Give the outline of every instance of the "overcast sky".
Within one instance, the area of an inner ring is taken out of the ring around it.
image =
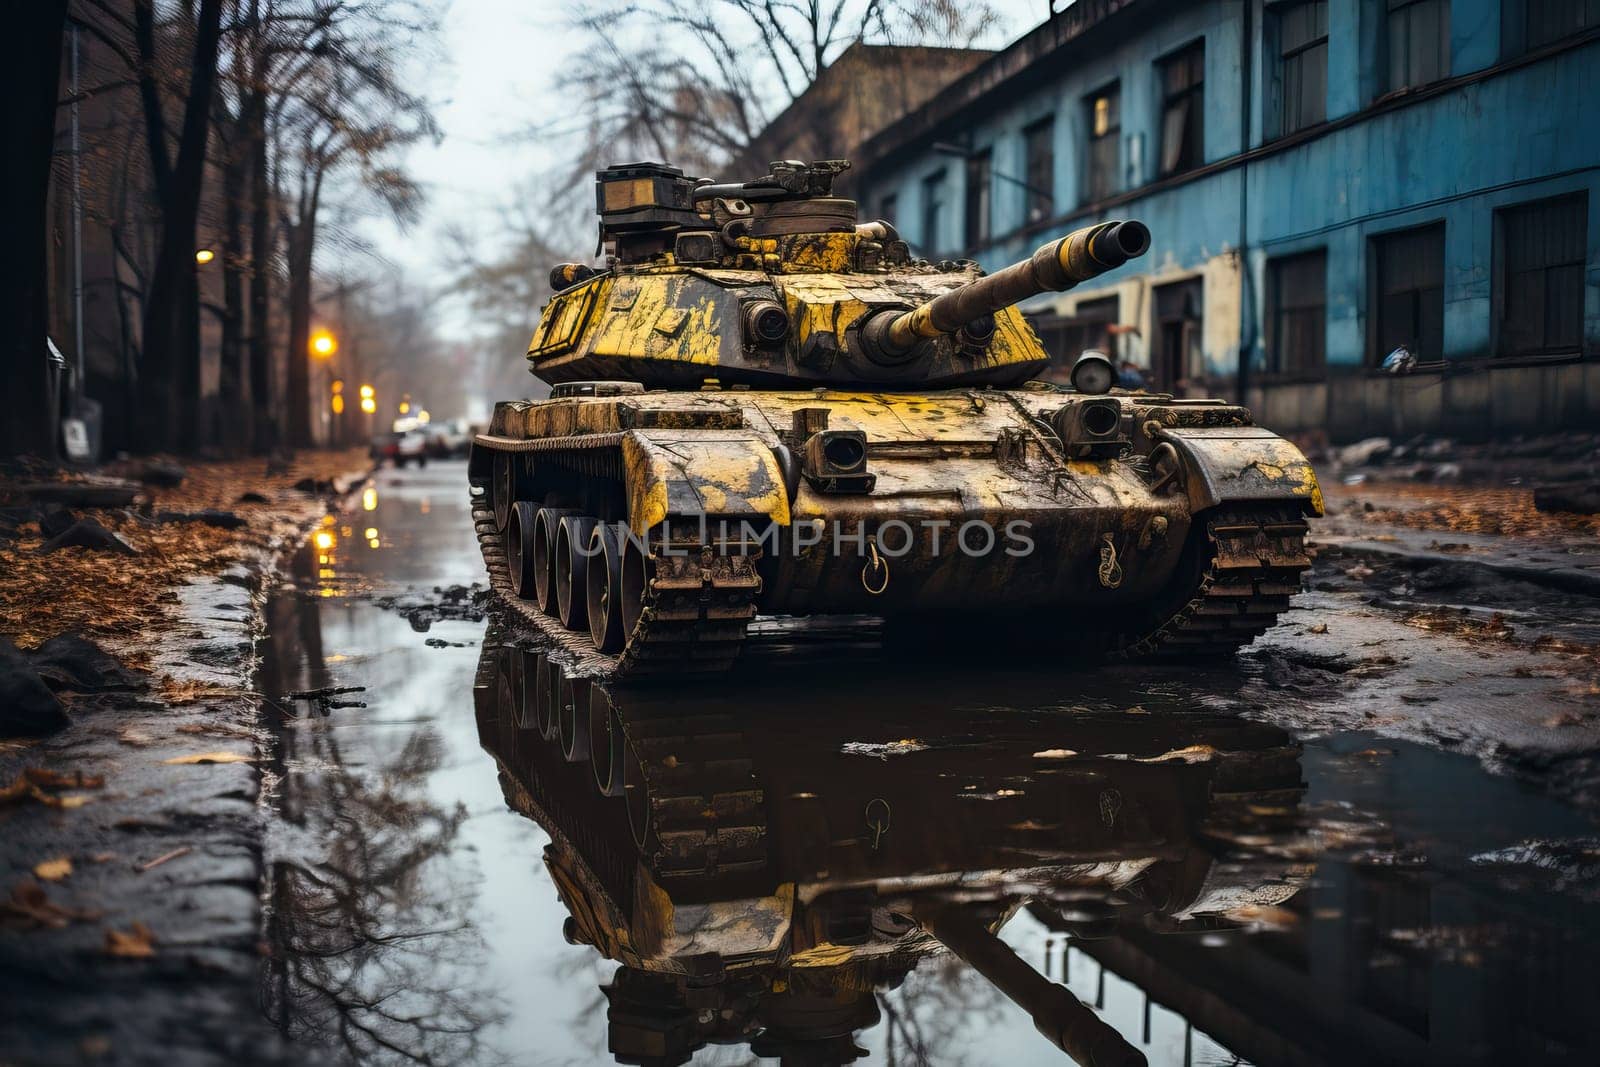
[[[521,135],[534,125],[560,119],[564,103],[551,87],[553,72],[570,62],[581,62],[582,37],[569,27],[570,4],[556,0],[455,0],[446,7],[441,61],[417,72],[418,88],[433,100],[444,137],[437,146],[419,146],[410,151],[409,166],[428,191],[427,206],[421,221],[405,233],[378,220],[368,220],[361,228],[380,254],[415,284],[432,288],[444,283],[443,236],[452,225],[491,239],[497,211],[507,200],[518,177],[546,170],[559,161],[563,145],[537,142]],[[1047,0],[990,0],[1004,23],[989,45],[1003,45],[1044,19]],[[467,332],[459,307],[443,308],[448,333]],[[353,265],[359,273],[372,274],[372,268]],[[537,309],[529,309],[530,330]],[[574,257],[590,250],[574,248]]]

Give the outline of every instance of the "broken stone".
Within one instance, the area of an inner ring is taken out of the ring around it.
[[[246,491],[238,497],[236,503],[268,503],[269,499],[264,494],[253,491]]]
[[[1534,489],[1534,505],[1538,511],[1583,514],[1600,514],[1600,481],[1573,485],[1539,487]]]
[[[1391,440],[1386,437],[1375,437],[1366,439],[1344,447],[1338,451],[1339,462],[1345,466],[1363,466],[1380,461],[1388,456],[1392,450]]]
[[[94,643],[76,634],[61,634],[44,643],[29,656],[33,668],[54,691],[69,690],[87,692],[135,688],[139,682],[139,677]]]
[[[98,508],[127,506],[133,503],[138,495],[138,486],[132,482],[119,481],[31,483],[17,488],[31,500],[42,502],[51,502],[72,506]]]
[[[211,526],[229,530],[241,528],[247,524],[246,520],[234,512],[209,508],[194,512],[178,511],[164,511],[156,513],[155,520],[161,523],[184,522],[199,522]]]
[[[52,538],[60,535],[78,521],[78,517],[68,508],[58,503],[51,503],[41,509],[38,520],[41,532],[45,538]]]
[[[181,485],[188,475],[184,466],[170,462],[155,461],[148,464],[139,475],[141,481],[146,484],[166,488],[175,488]]]
[[[70,722],[58,699],[42,679],[27,658],[9,639],[0,638],[0,737],[36,737],[45,736],[65,728]]]
[[[36,554],[45,555],[66,547],[79,547],[97,550],[107,550],[126,555],[138,555],[141,551],[120,535],[108,529],[93,519],[81,519],[61,533],[47,541],[36,550]]]

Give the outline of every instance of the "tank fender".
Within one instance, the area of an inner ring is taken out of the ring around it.
[[[1160,439],[1171,443],[1185,464],[1185,484],[1192,514],[1229,502],[1296,500],[1309,516],[1324,515],[1323,497],[1314,470],[1302,452],[1294,444],[1262,427],[1162,428]]]
[[[781,526],[790,525],[790,503],[783,471],[771,447],[752,432],[726,431],[679,433],[635,430],[623,435],[622,451],[627,480],[629,527],[642,536],[666,518],[708,516],[770,521]]]

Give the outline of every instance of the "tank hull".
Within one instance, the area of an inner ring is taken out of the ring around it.
[[[705,670],[725,669],[754,616],[864,614],[912,620],[956,616],[1010,620],[1037,633],[1097,635],[1104,652],[1132,653],[1186,609],[1225,624],[1202,644],[1229,649],[1266,628],[1296,589],[1305,565],[1303,516],[1321,513],[1320,491],[1305,457],[1290,443],[1250,424],[1248,412],[1229,405],[1136,394],[1097,398],[1032,387],[1013,390],[949,390],[915,394],[836,391],[645,391],[501,404],[473,450],[471,468],[486,563],[513,605],[520,601],[505,546],[515,532],[512,511],[547,508],[609,524],[627,541],[640,577],[631,590],[636,615],[672,629],[671,644],[695,647]],[[1079,448],[1070,427],[1090,403],[1110,427],[1109,442]],[[570,630],[537,608],[524,614],[543,630]],[[644,657],[624,650],[612,657],[616,670],[639,669]],[[1216,603],[1194,605],[1221,585]]]

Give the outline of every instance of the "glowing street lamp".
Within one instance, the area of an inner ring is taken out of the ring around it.
[[[195,255],[195,262],[200,265],[204,265],[213,261],[215,257],[215,252],[209,248],[201,248],[196,250]]]
[[[309,342],[309,350],[314,357],[325,359],[330,357],[337,351],[338,345],[337,340],[331,332],[325,328],[319,328],[312,333]]]
[[[363,397],[360,402],[361,410],[368,415],[376,413],[377,405],[375,399],[371,397]]]
[[[375,391],[373,386],[369,384],[362,384],[359,389],[359,396],[364,399],[369,399],[375,397]]]

